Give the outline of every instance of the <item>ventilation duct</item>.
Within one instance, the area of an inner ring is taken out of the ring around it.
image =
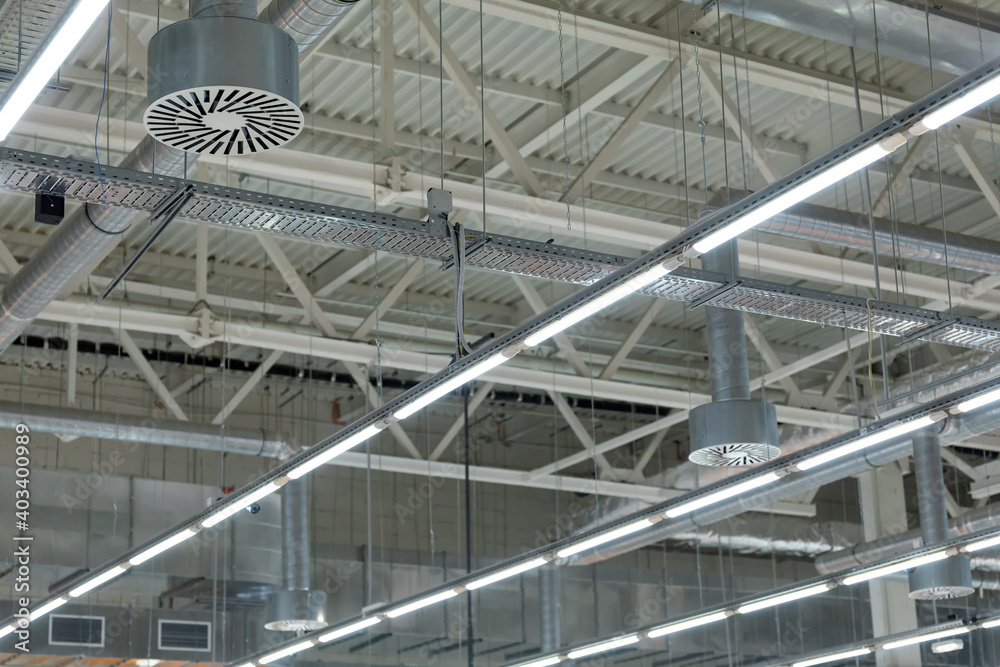
[[[189,152],[228,155],[250,154],[281,146],[296,137],[303,127],[303,116],[298,107],[298,47],[294,39],[279,28],[256,19],[256,4],[251,0],[192,0],[189,19],[175,23],[160,30],[150,40],[148,50],[150,71],[157,75],[149,77],[147,98],[150,102],[144,114],[144,124],[151,135],[168,146]]]
[[[914,434],[913,441],[914,468],[921,530],[924,544],[931,545],[948,539],[948,524],[944,493],[945,489],[941,457],[940,439],[937,433],[929,428]],[[950,599],[968,596],[974,592],[971,582],[971,570],[968,556],[957,556],[916,568],[910,572],[910,598],[925,600]]]
[[[779,456],[776,413],[774,406],[766,401],[751,400],[743,312],[705,305],[706,330],[713,402],[692,408],[689,418],[691,445],[690,461],[699,465],[725,467],[756,465]],[[731,276],[735,279],[738,261],[736,241],[731,241],[702,256],[702,265],[706,270]]]
[[[87,204],[63,221],[46,244],[13,278],[0,293],[0,352],[6,349],[11,343],[43,309],[61,294],[72,287],[119,242],[121,236],[141,214],[137,210]],[[354,4],[338,0],[274,0],[264,14],[272,25],[287,29],[298,45],[300,53],[337,24]],[[145,137],[118,166],[123,168],[180,177],[197,156],[186,157],[186,153]],[[241,18],[252,4],[237,2]],[[212,11],[218,14],[230,5],[216,4]],[[151,80],[155,71],[150,66]]]
[[[288,632],[305,632],[326,628],[326,593],[322,591],[310,591],[309,555],[310,551],[308,512],[307,478],[289,481],[282,488],[282,561],[284,590],[271,592],[266,605],[265,629]]]

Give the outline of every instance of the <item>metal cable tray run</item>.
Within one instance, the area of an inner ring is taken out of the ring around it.
[[[103,192],[95,163],[5,148],[0,149],[0,187],[23,192],[53,194],[88,203],[103,204],[103,196],[113,205],[152,212],[179,189],[190,186],[191,198],[178,215],[188,219],[269,232],[322,243],[369,249],[445,262],[452,259],[451,236],[442,224],[315,203],[118,168],[102,166]],[[702,299],[705,304],[769,316],[858,330],[872,328],[873,332],[994,352],[1000,350],[1000,325],[972,317],[953,317],[936,311],[873,301],[746,278],[731,287],[726,276],[693,269],[680,269],[642,291],[647,295],[690,303]],[[587,285],[630,263],[630,258],[468,230],[466,265],[471,267]]]

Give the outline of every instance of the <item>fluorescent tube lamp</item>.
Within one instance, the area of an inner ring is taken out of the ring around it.
[[[995,402],[1000,401],[1000,388],[998,388],[975,397],[958,404],[955,408],[960,412],[965,413]]]
[[[256,666],[253,662],[249,662],[241,665],[238,667],[256,667]]]
[[[0,110],[0,140],[4,140],[69,55],[77,45],[107,5],[109,0],[79,0],[60,24],[56,32],[45,44],[28,66],[28,70],[5,99],[3,106]]]
[[[966,552],[973,552],[994,547],[1000,546],[1000,536],[997,536],[968,544],[962,549]]]
[[[843,583],[848,586],[878,578],[891,574],[939,561],[949,557],[948,551],[939,551],[930,554],[910,559],[894,564],[849,576],[844,578]]]
[[[714,613],[705,615],[684,621],[673,623],[651,630],[647,633],[647,637],[652,638],[656,638],[709,624],[726,619],[729,615],[724,611]]]
[[[639,639],[638,633],[626,636],[575,650],[568,653],[568,659],[575,660],[584,657],[616,649],[622,647],[637,643]]]
[[[801,599],[826,592],[830,589],[826,583],[810,587],[767,598],[741,606],[736,610],[740,614],[745,614],[786,603],[792,601]]]
[[[605,533],[600,534],[576,544],[565,547],[557,552],[558,558],[564,558],[639,531],[653,525],[653,521],[649,519],[641,519]]]
[[[270,482],[247,496],[235,500],[201,522],[204,528],[210,527],[215,525],[237,513],[247,507],[269,495],[280,488],[278,484],[274,482]]]
[[[389,618],[396,618],[401,616],[456,596],[458,594],[453,590],[448,590],[413,602],[399,608],[388,611],[386,614]]]
[[[69,595],[74,598],[81,596],[93,589],[117,577],[126,571],[125,567],[119,565],[107,571],[91,580],[84,583],[78,587],[70,591]]]
[[[853,453],[920,429],[932,424],[936,421],[930,416],[923,416],[886,428],[881,429],[869,435],[861,436],[841,446],[826,451],[806,459],[796,464],[798,470],[808,470]]]
[[[828,655],[793,663],[792,667],[812,667],[866,655],[872,653],[872,648],[863,648]]]
[[[983,622],[981,626],[984,629],[991,629],[1000,626],[1000,618],[996,618],[988,621]]]
[[[516,666],[518,667],[550,667],[558,663],[563,659],[557,655],[555,656],[551,656]]]
[[[311,640],[307,640],[279,650],[267,655],[260,659],[260,664],[267,664],[302,651],[314,646],[314,642]]]
[[[53,600],[36,610],[31,611],[29,614],[29,621],[34,621],[65,604],[68,600],[62,596]]]
[[[734,219],[724,226],[693,245],[694,250],[703,254],[738,236],[763,222],[829,187],[891,153],[907,141],[902,134],[895,134],[871,146],[818,172],[782,194],[767,201],[763,204]]]
[[[776,472],[770,472],[705,495],[689,502],[667,509],[663,514],[669,518],[674,518],[733,497],[738,496],[749,491],[777,481],[780,477]]]
[[[287,475],[291,479],[297,479],[376,435],[381,430],[372,425],[347,438],[342,442],[293,468]]]
[[[12,624],[5,625],[7,626],[0,627],[0,638],[12,633],[16,627]]]
[[[194,529],[186,529],[169,537],[134,556],[129,561],[131,565],[138,565],[184,541],[195,535]]]
[[[537,558],[510,567],[489,575],[483,577],[466,584],[465,588],[469,590],[475,590],[539,567],[546,563],[545,558]]]
[[[345,637],[378,624],[382,620],[377,616],[372,616],[356,623],[339,628],[332,631],[319,637],[318,641],[324,643]]]
[[[446,395],[487,372],[506,362],[509,358],[502,353],[498,353],[475,364],[423,394],[414,397],[411,402],[398,409],[394,414],[397,419],[403,420]]]
[[[970,631],[968,627],[959,627],[956,628],[920,635],[887,643],[881,647],[885,650],[891,650],[929,641],[946,638],[968,633]]]
[[[669,268],[663,264],[659,264],[639,274],[601,296],[570,311],[526,338],[524,342],[528,347],[533,347],[555,335],[634,293],[673,271],[674,265]]]
[[[975,108],[987,102],[1000,93],[1000,75],[996,75],[971,88],[964,95],[944,105],[921,120],[914,129],[914,134],[921,134],[923,129],[934,130]]]

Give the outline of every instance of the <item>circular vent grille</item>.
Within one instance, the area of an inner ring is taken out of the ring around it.
[[[929,600],[953,599],[970,596],[976,591],[972,588],[963,586],[940,586],[912,591],[909,595],[910,599]]]
[[[737,467],[757,465],[771,460],[780,456],[781,450],[777,447],[763,443],[740,443],[736,444],[715,445],[702,448],[690,453],[689,460],[699,465],[718,467]]]
[[[317,620],[306,620],[282,620],[269,622],[265,624],[265,629],[276,631],[288,632],[311,631],[322,629],[327,627],[327,623]]]
[[[279,95],[250,88],[226,86],[208,86],[179,91],[163,97],[149,105],[144,116],[144,124],[152,136],[166,145],[189,152],[228,155],[252,154],[281,146],[299,134],[304,124],[303,115],[296,105]]]

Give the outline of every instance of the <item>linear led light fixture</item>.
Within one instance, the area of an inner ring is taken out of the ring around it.
[[[416,396],[394,412],[394,417],[399,420],[403,420],[441,398],[509,360],[513,355],[503,350],[474,364],[467,369],[444,381],[432,389]]]
[[[325,643],[351,635],[378,624],[382,619],[378,616],[373,616],[362,620],[336,629],[318,637],[318,642]]]
[[[169,536],[159,541],[150,547],[129,559],[130,565],[138,565],[152,558],[185,541],[195,535],[197,531],[191,528],[187,528],[179,532]]]
[[[873,433],[852,439],[845,444],[822,452],[796,463],[795,468],[801,471],[808,470],[864,449],[913,432],[928,426],[946,417],[944,412],[914,418],[889,427],[881,428]]]
[[[69,601],[66,597],[61,596],[52,600],[36,610],[31,611],[29,614],[29,622],[32,622],[44,616],[50,612],[62,606]]]
[[[693,244],[694,251],[699,254],[703,254],[736,237],[778,214],[835,184],[884,157],[906,143],[906,137],[902,134],[896,133],[844,159],[818,171],[787,191],[735,218],[719,229]]]
[[[724,620],[730,615],[726,610],[707,614],[684,621],[672,623],[655,628],[647,632],[646,636],[650,638],[656,638],[679,632]]]
[[[914,636],[882,644],[881,648],[888,651],[929,641],[946,638],[969,633],[971,628],[964,626]]]
[[[1000,618],[996,618],[991,620],[986,621],[981,624],[981,628],[986,629],[991,629],[996,627],[1000,627]]]
[[[264,498],[276,491],[282,486],[281,479],[267,483],[247,496],[239,497],[230,502],[201,522],[203,527],[210,527],[215,525],[237,513],[243,509]]]
[[[848,586],[900,572],[945,559],[953,554],[948,550],[942,550],[936,552],[920,556],[882,567],[860,572],[844,578],[843,583]]]
[[[638,643],[640,638],[637,633],[614,639],[588,646],[569,652],[567,656],[570,660],[574,660],[596,654],[605,652],[633,644]]]
[[[580,322],[662,278],[681,266],[682,262],[679,257],[659,264],[638,274],[593,300],[584,302],[525,338],[524,343],[527,347],[533,347],[572,326]]]
[[[564,558],[581,552],[634,533],[652,526],[655,522],[651,519],[645,518],[627,524],[616,529],[604,532],[586,540],[561,548],[556,554],[558,558]]]
[[[562,661],[562,657],[558,655],[555,655],[519,665],[518,667],[550,667]]]
[[[26,67],[15,79],[11,87],[0,103],[0,140],[4,140],[83,37],[107,5],[110,0],[79,0],[66,13]]]
[[[127,565],[118,565],[95,577],[75,588],[69,592],[69,596],[74,598],[82,596],[91,590],[106,583],[124,573],[127,569]]]
[[[791,667],[814,667],[818,665],[822,665],[871,654],[874,650],[868,647],[855,649],[831,654],[793,663]]]
[[[5,637],[5,636],[14,632],[15,628],[14,624],[8,624],[0,628],[0,638]]]
[[[457,590],[451,589],[424,597],[400,607],[387,611],[386,616],[391,619],[396,618],[423,608],[454,597],[457,595]]]
[[[466,590],[475,590],[512,577],[542,566],[547,562],[547,559],[540,557],[501,570],[495,573],[477,579],[465,585]]]
[[[994,547],[1000,546],[1000,536],[996,536],[974,542],[964,546],[962,550],[966,552],[973,552]]]
[[[936,129],[975,108],[989,101],[1000,94],[1000,75],[994,75],[967,90],[962,96],[942,106],[919,121],[910,132],[915,135],[919,135],[931,130]]]
[[[316,644],[313,640],[306,640],[273,652],[261,658],[260,663],[267,664],[310,648]]]
[[[747,614],[756,611],[780,605],[785,603],[828,592],[831,588],[828,583],[823,583],[782,594],[765,598],[748,604],[743,605],[737,608],[737,613],[742,614]]]
[[[381,429],[375,425],[371,425],[350,436],[342,442],[308,459],[287,473],[287,477],[291,479],[297,479],[371,438],[378,434]]]
[[[1000,389],[995,389],[960,403],[955,407],[955,411],[962,413],[968,412],[987,405],[1000,401]]]
[[[702,496],[668,509],[663,514],[669,518],[674,518],[702,508],[745,493],[779,480],[783,475],[773,471],[750,478],[750,479]]]

